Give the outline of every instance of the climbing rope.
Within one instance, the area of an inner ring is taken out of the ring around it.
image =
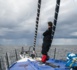
[[[54,35],[56,27],[58,16],[60,5],[60,0],[57,0],[56,5],[54,18],[53,25],[51,38],[52,38],[51,40],[51,44],[54,36]]]
[[[38,0],[38,6],[37,13],[36,22],[35,33],[34,40],[33,51],[35,51],[36,43],[37,34],[39,21],[40,12],[41,4],[41,0]]]

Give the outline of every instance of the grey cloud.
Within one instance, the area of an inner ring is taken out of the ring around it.
[[[76,26],[76,21],[72,22],[74,21],[64,21],[59,24],[57,24],[57,26],[55,36],[59,37],[60,39],[60,37],[63,38],[61,37],[66,38],[75,38],[71,36],[70,33],[75,32],[77,32],[77,27],[76,29],[77,24]],[[69,17],[69,19],[70,19],[70,18]]]
[[[5,43],[8,42],[8,44],[19,44],[21,41],[21,44],[32,44],[33,42],[34,35],[35,29],[35,23],[37,11],[37,4],[38,0],[34,1],[35,0],[22,0],[22,3],[21,0],[10,0],[12,1],[7,0],[7,3],[6,0],[5,1],[1,1],[0,4],[0,16],[1,14],[0,19],[0,41],[1,43]],[[71,1],[67,1],[63,0],[61,2],[61,8],[59,14],[58,22],[55,34],[55,36],[53,37],[58,38],[77,38],[76,36],[72,36],[71,33],[76,32],[77,32],[77,25],[76,27],[77,23],[76,25],[77,22],[76,17],[77,19],[76,10],[74,9],[70,9],[73,8],[72,5],[68,6],[70,2]],[[42,5],[41,9],[40,22],[38,31],[38,35],[37,39],[39,40],[42,39],[42,34],[47,28],[47,22],[49,21],[53,21],[54,17],[55,7],[56,1],[52,0],[42,0]]]

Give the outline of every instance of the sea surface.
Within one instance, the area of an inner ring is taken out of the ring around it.
[[[58,59],[66,59],[67,53],[76,53],[77,55],[77,45],[52,45],[48,53],[51,58],[54,58],[54,52],[56,47],[56,49],[55,58]],[[6,52],[10,55],[12,56],[13,55],[14,57],[15,53],[15,48],[17,51],[18,56],[19,55],[21,51],[21,48],[24,47],[24,51],[28,51],[29,50],[29,46],[0,46],[0,57],[3,56],[4,57],[6,53]],[[38,56],[41,56],[41,46],[37,46],[36,48],[36,52]],[[32,48],[31,46],[31,50],[32,52]]]

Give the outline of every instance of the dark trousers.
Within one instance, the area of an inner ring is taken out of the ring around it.
[[[42,52],[41,50],[42,55],[49,55],[47,54],[50,48],[51,44],[51,42],[43,42],[42,47]]]

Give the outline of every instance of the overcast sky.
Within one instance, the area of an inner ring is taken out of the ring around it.
[[[35,25],[37,10],[37,4],[38,0],[0,0],[0,44],[3,45],[33,45],[34,35],[35,29]],[[64,45],[77,45],[77,0],[61,0],[61,3],[59,15],[58,19],[57,26],[53,42],[53,44]],[[40,45],[42,44],[42,34],[47,28],[47,23],[48,21],[52,21],[53,23],[55,9],[56,1],[57,0],[42,0],[41,10],[41,14],[40,17],[38,33],[37,44]]]

